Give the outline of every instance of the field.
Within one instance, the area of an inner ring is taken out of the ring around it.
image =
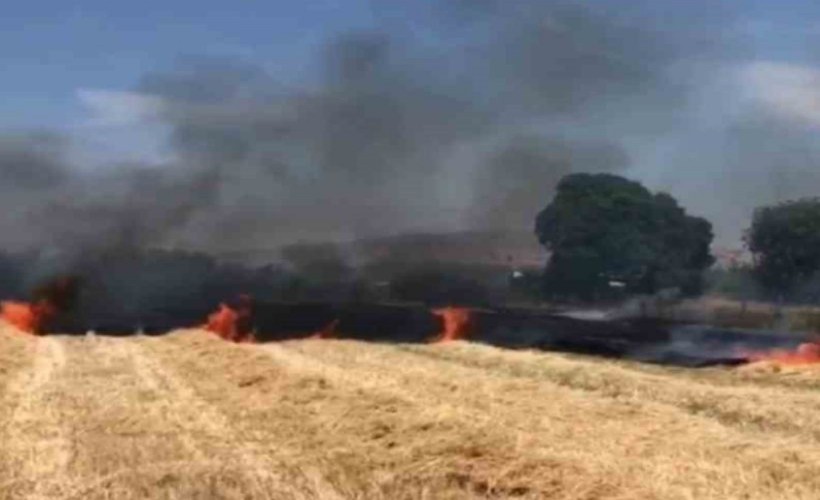
[[[232,344],[200,331],[182,331],[162,337],[32,337],[7,329],[0,331],[0,498],[127,499],[135,498],[430,499],[467,498],[642,499],[820,499],[820,372],[777,370],[769,367],[677,369],[550,353],[511,351],[462,342],[434,345],[386,345],[337,340],[302,340],[263,345]]]

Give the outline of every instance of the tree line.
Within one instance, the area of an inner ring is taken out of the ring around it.
[[[629,294],[655,294],[667,290],[686,295],[695,295],[703,292],[705,272],[716,262],[710,250],[714,235],[711,223],[704,218],[690,215],[667,193],[653,193],[637,182],[613,174],[571,174],[560,180],[553,200],[536,216],[535,233],[551,255],[542,277],[541,288],[548,298],[571,300],[601,300]],[[820,198],[810,198],[757,208],[745,233],[745,244],[753,256],[749,275],[768,298],[788,299],[820,279]]]

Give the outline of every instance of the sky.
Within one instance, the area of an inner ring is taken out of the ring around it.
[[[130,92],[145,73],[169,68],[180,58],[199,56],[238,58],[262,65],[285,85],[292,85],[312,70],[307,65],[328,34],[367,28],[372,25],[372,13],[366,0],[292,2],[255,0],[232,1],[192,0],[125,2],[90,0],[64,2],[36,1],[8,3],[0,17],[0,57],[6,67],[0,86],[0,128],[7,130],[54,128],[68,130],[79,144],[76,153],[94,163],[119,156],[152,158],[160,154],[162,131],[154,127],[133,127],[140,113],[117,98],[117,92]]]
[[[81,121],[85,106],[79,93],[86,89],[130,90],[144,73],[170,66],[177,58],[194,55],[208,55],[238,57],[264,65],[285,83],[293,83],[311,69],[306,66],[325,38],[335,33],[372,27],[375,19],[389,11],[368,0],[315,0],[310,2],[249,0],[238,1],[200,0],[113,2],[102,0],[84,0],[65,2],[35,0],[5,4],[0,21],[0,55],[6,68],[0,83],[0,126],[5,128],[71,126]],[[816,42],[820,34],[820,4],[809,0],[774,2],[767,0],[741,0],[732,3],[737,29],[750,35],[750,58],[804,64],[817,63]],[[671,10],[679,0],[660,0],[658,11]],[[625,0],[608,0],[611,5],[630,4]]]
[[[266,1],[175,1],[115,2],[86,0],[74,2],[15,2],[4,7],[0,22],[0,55],[8,68],[0,85],[3,96],[3,119],[6,126],[61,124],[71,123],[79,110],[76,93],[79,89],[92,88],[128,90],[146,72],[168,66],[179,56],[207,54],[248,58],[281,70],[281,75],[285,80],[301,70],[300,63],[329,32],[368,26],[370,14],[365,2],[349,1],[276,2]]]
[[[172,71],[185,58],[209,57],[243,62],[266,71],[269,84],[283,92],[308,92],[319,78],[321,53],[328,40],[345,33],[386,29],[426,50],[426,58],[460,45],[463,32],[440,25],[426,25],[424,14],[442,2],[470,4],[464,0],[420,0],[413,2],[366,0],[322,1],[198,0],[119,2],[92,0],[61,2],[31,0],[6,3],[0,16],[0,58],[5,63],[0,85],[0,133],[11,134],[34,131],[55,131],[68,138],[71,160],[81,168],[96,169],[125,161],[164,162],[178,153],[166,143],[170,133],[181,125],[159,117],[166,108],[165,100],[140,90],[146,75]],[[715,219],[719,241],[736,245],[752,209],[748,199],[770,202],[793,196],[809,196],[820,183],[810,172],[820,153],[805,145],[820,123],[820,3],[809,0],[748,0],[701,2],[678,0],[590,0],[582,2],[588,10],[612,17],[640,13],[658,30],[673,32],[700,31],[685,39],[707,46],[720,38],[721,56],[686,61],[684,78],[692,89],[685,110],[676,114],[675,130],[658,134],[636,133],[620,125],[634,120],[627,116],[611,131],[630,156],[627,173],[654,188],[671,191],[690,211]],[[563,132],[598,127],[591,117],[561,124]],[[773,167],[782,152],[789,172],[774,175]],[[778,146],[761,151],[760,142],[776,135]],[[596,132],[602,137],[613,125],[605,119]],[[742,170],[726,166],[740,162],[749,163]],[[496,4],[510,10],[515,1]],[[805,146],[808,152],[801,156],[792,153]],[[751,180],[741,183],[732,181],[740,175]],[[494,0],[474,0],[478,4],[495,4]],[[462,146],[455,154],[469,157]]]
[[[94,113],[106,113],[108,105],[116,108],[114,97],[95,99],[95,92],[129,92],[145,73],[170,67],[176,60],[189,56],[210,56],[238,58],[264,66],[284,85],[295,85],[312,71],[310,63],[326,38],[347,31],[370,29],[385,17],[400,16],[406,9],[381,6],[374,0],[315,0],[311,2],[250,0],[192,0],[125,2],[90,0],[67,2],[35,1],[8,3],[0,17],[0,56],[6,68],[0,81],[0,124],[3,129],[81,128],[94,120]],[[767,0],[738,0],[729,7],[737,30],[745,34],[750,62],[757,60],[812,66],[820,59],[815,43],[820,37],[820,4],[809,0],[774,2]],[[686,2],[679,0],[660,0],[654,8],[658,13],[677,12]],[[625,0],[594,2],[616,10],[633,2]],[[110,148],[128,150],[123,138],[116,137]],[[77,132],[79,136],[99,134],[100,126],[92,133]],[[416,3],[424,7],[428,0]],[[707,11],[696,15],[712,15]]]

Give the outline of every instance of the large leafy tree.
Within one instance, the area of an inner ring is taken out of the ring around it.
[[[768,290],[781,296],[791,293],[799,287],[807,284],[820,270],[820,199],[809,198],[758,208],[755,212],[751,226],[746,235],[746,242],[755,259],[754,273],[761,285]]]
[[[612,292],[612,282],[620,282],[627,292],[652,293],[664,288],[677,287],[688,293],[697,293],[701,287],[702,271],[714,262],[709,250],[713,236],[711,224],[704,219],[687,215],[674,198],[665,193],[653,194],[639,183],[612,174],[571,174],[560,180],[554,200],[536,217],[536,235],[552,254],[544,275],[546,291],[552,295],[589,299],[602,297]]]

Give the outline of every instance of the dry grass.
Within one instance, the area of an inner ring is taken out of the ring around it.
[[[507,351],[466,343],[426,346],[383,345],[331,340],[296,341],[265,345],[233,345],[194,330],[159,338],[26,338],[0,330],[0,498],[355,498],[754,499],[820,499],[820,371],[779,372],[766,368],[684,370],[545,353]]]

